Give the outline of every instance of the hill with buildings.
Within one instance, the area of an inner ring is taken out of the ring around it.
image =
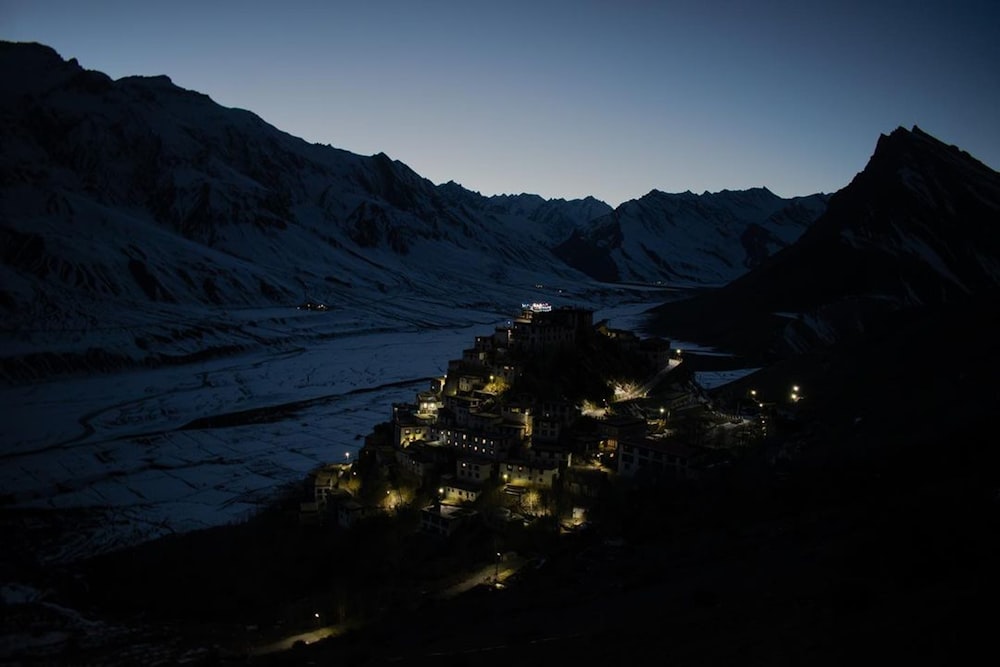
[[[772,383],[779,371],[803,370],[777,365],[746,379],[760,383],[737,403],[728,386],[705,392],[692,382],[689,353],[679,356],[664,342],[588,321],[588,312],[528,304],[511,325],[477,337],[441,378],[392,409],[392,418],[370,433],[357,460],[326,465],[284,506],[246,525],[180,536],[92,560],[86,575],[106,609],[139,611],[195,641],[205,659],[279,665],[336,659],[357,664],[428,664],[469,659],[492,665],[521,660],[638,659],[656,645],[669,660],[720,663],[736,660],[840,662],[864,649],[870,655],[938,660],[975,655],[992,635],[978,608],[1000,590],[994,564],[1000,550],[996,468],[974,440],[975,421],[902,444],[875,412],[829,448],[819,444],[826,398],[819,378],[811,378],[793,397]],[[565,380],[558,368],[518,389],[517,376],[561,350],[590,349],[596,339],[621,354],[636,353],[636,374],[601,376],[573,402],[552,402]],[[162,575],[150,582],[148,569],[163,567]]]
[[[3,399],[17,408],[5,423],[3,521],[5,626],[15,629],[3,658],[49,661],[295,664],[311,660],[406,664],[640,658],[654,646],[665,661],[839,663],[865,656],[952,661],[983,646],[1000,557],[997,458],[984,439],[995,412],[999,184],[996,172],[915,128],[882,137],[867,168],[836,195],[783,200],[764,190],[706,195],[652,193],[613,211],[596,200],[547,201],[528,195],[486,198],[453,184],[434,185],[384,154],[364,157],[305,142],[160,77],[112,80],[38,45],[0,44],[1,309],[4,316]],[[630,332],[593,318],[596,310],[648,297],[657,283],[725,286],[656,310],[651,324]],[[714,389],[691,381],[708,364],[760,369]],[[451,362],[429,357],[477,327],[484,327]],[[712,344],[723,352],[671,349],[670,339]],[[167,513],[197,510],[178,524]],[[525,303],[512,317],[505,304]]]

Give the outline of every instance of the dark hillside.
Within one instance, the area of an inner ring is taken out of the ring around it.
[[[787,413],[780,436],[697,482],[681,486],[619,487],[604,509],[620,530],[621,541],[607,541],[595,533],[555,554],[543,568],[526,572],[519,583],[499,592],[471,593],[453,602],[391,615],[381,624],[274,660],[270,664],[301,664],[305,660],[342,660],[361,665],[500,665],[514,662],[576,664],[656,659],[672,664],[842,665],[860,658],[939,664],[969,660],[988,648],[993,632],[988,610],[1000,589],[1000,454],[989,438],[1000,394],[995,383],[1000,365],[990,323],[998,294],[986,293],[919,311],[899,311],[865,336],[785,360],[717,393],[720,403],[754,388],[779,402],[791,377],[802,384],[803,398]]]
[[[993,631],[988,610],[1000,589],[995,565],[1000,557],[1000,512],[995,475],[963,456],[940,461],[939,451],[951,441],[938,441],[915,447],[910,459],[870,456],[864,462],[835,460],[826,469],[797,470],[778,476],[748,467],[714,483],[664,496],[631,498],[648,504],[645,521],[620,547],[596,541],[588,548],[563,553],[519,584],[501,592],[475,594],[416,613],[402,611],[363,631],[279,657],[266,664],[303,664],[307,660],[343,660],[356,665],[500,665],[515,662],[573,664],[659,659],[674,664],[840,665],[858,659],[915,660],[924,665],[970,660],[989,648]],[[963,430],[952,434],[963,441],[974,435]]]
[[[718,290],[685,301],[666,304],[654,310],[655,326],[669,335],[706,342],[743,352],[768,352],[771,356],[818,348],[843,338],[863,333],[893,312],[952,301],[1000,285],[1000,175],[954,146],[948,146],[915,127],[911,132],[901,128],[881,138],[868,165],[852,182],[830,199],[828,209],[798,242],[770,258],[761,267]]]

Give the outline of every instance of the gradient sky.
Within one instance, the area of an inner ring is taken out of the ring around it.
[[[0,0],[0,39],[41,42],[88,68],[113,76],[167,74],[177,85],[205,93],[222,105],[248,109],[290,134],[365,155],[384,152],[436,183],[453,180],[484,195],[527,192],[565,199],[593,195],[613,205],[655,190],[699,192],[765,186],[783,197],[838,190],[866,165],[880,133],[914,125],[965,150],[995,169],[1000,168],[1000,11],[999,1],[671,1],[421,0],[287,1]]]

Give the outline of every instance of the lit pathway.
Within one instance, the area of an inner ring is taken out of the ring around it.
[[[498,582],[502,583],[515,573],[525,562],[525,558],[518,556],[509,556],[504,559],[501,568],[497,569],[495,564],[489,564],[470,574],[462,580],[438,592],[435,596],[442,599],[452,598],[481,584],[493,583],[495,575]]]
[[[438,592],[435,596],[441,599],[453,598],[481,584],[493,583],[495,578],[501,584],[514,574],[527,561],[521,556],[506,556],[499,571],[495,564],[486,565],[472,573],[460,581]],[[351,626],[345,623],[341,624],[325,626],[317,629],[289,636],[273,642],[251,648],[249,655],[264,655],[292,649],[299,641],[308,645],[324,639],[344,634]]]
[[[291,649],[300,641],[308,645],[324,639],[341,635],[349,629],[349,624],[341,624],[321,627],[314,630],[286,637],[271,643],[251,648],[249,652],[252,655],[261,655],[285,651]]]
[[[668,359],[667,364],[662,368],[648,381],[636,392],[641,396],[645,396],[657,386],[665,376],[681,364],[681,359]]]

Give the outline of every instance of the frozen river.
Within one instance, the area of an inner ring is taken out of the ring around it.
[[[0,397],[7,413],[3,421],[0,481],[5,506],[25,509],[66,510],[74,517],[73,529],[45,544],[43,557],[57,562],[162,536],[243,519],[287,484],[298,482],[319,465],[353,456],[375,424],[389,420],[393,402],[408,402],[468,346],[506,321],[492,313],[465,313],[472,324],[315,337],[307,344],[200,363],[3,388]],[[618,328],[633,328],[649,303],[633,303],[595,311],[595,319],[607,318]]]

